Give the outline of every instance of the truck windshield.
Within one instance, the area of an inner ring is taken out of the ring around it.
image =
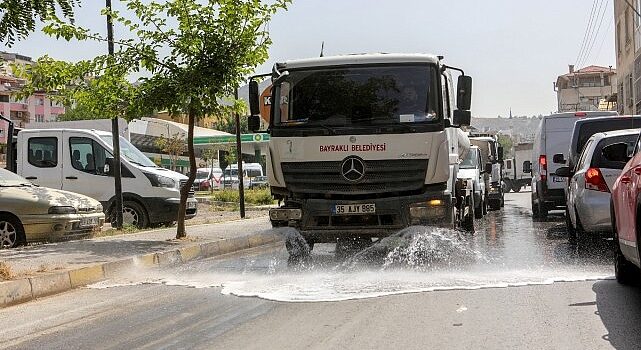
[[[299,125],[329,127],[360,126],[365,125],[386,125],[433,122],[438,119],[437,87],[436,70],[432,65],[415,65],[335,68],[300,71],[291,71],[286,81],[276,87],[280,91],[274,96],[280,96],[280,108],[275,109],[274,124],[278,126],[290,126]]]
[[[464,169],[473,169],[477,168],[478,162],[478,154],[476,151],[470,150],[467,154],[467,155],[459,165],[459,168]]]
[[[154,163],[140,151],[127,140],[121,136],[119,139],[120,143],[121,156],[134,163],[146,167],[157,167],[155,163]],[[112,136],[108,135],[101,135],[101,137],[111,148],[113,151],[113,140]]]

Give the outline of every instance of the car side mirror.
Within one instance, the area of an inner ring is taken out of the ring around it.
[[[457,109],[464,111],[469,111],[471,107],[472,87],[472,79],[470,76],[462,75],[458,77],[457,88]]]
[[[617,143],[606,146],[602,149],[602,153],[603,157],[609,161],[627,163],[630,158],[628,155],[628,145],[625,143]]]
[[[531,161],[524,161],[523,164],[523,172],[531,174],[532,172],[532,165]]]
[[[566,177],[566,178],[571,176],[569,167],[566,166],[558,168],[555,172],[555,175],[559,177]]]
[[[104,173],[108,176],[114,176],[113,169],[113,162],[114,162],[113,158],[106,158],[104,168],[103,167]]]
[[[491,163],[486,163],[485,166],[484,172],[488,174],[491,174],[492,172],[493,164]]]
[[[564,160],[564,156],[562,153],[558,153],[553,156],[553,163],[558,164],[565,164],[566,162],[565,158]]]
[[[462,110],[458,109],[454,111],[453,120],[453,124],[457,126],[469,126],[471,122],[471,112],[468,110]]]

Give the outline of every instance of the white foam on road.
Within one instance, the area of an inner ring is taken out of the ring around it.
[[[145,277],[138,278],[131,276],[127,279],[102,282],[88,286],[96,289],[143,284],[159,284],[197,288],[207,288],[220,287],[223,294],[247,297],[256,297],[269,300],[285,302],[325,302],[372,298],[393,295],[412,293],[451,290],[468,290],[488,288],[502,288],[533,285],[543,285],[558,282],[569,282],[595,280],[611,278],[610,274],[597,271],[564,270],[559,268],[547,270],[468,271],[441,271],[424,272],[397,270],[378,270],[345,272],[327,271],[312,271],[292,273],[263,274],[255,273],[237,274],[213,272],[209,273],[185,273],[166,275],[145,273]]]

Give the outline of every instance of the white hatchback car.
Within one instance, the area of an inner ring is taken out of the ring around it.
[[[584,147],[576,164],[574,174],[569,181],[567,206],[569,215],[566,219],[569,241],[573,242],[587,234],[608,233],[612,232],[611,226],[610,209],[611,188],[625,166],[625,162],[609,160],[605,154],[604,149],[610,145],[620,143],[628,144],[628,154],[632,151],[639,136],[640,129],[630,129],[597,133],[590,137]],[[565,167],[557,170],[556,176],[569,176],[569,169]]]
[[[0,169],[0,248],[11,248],[23,243],[34,241],[44,241],[74,238],[80,236],[88,236],[101,229],[106,219],[100,202],[89,197],[75,193],[38,186],[19,176],[5,169]]]

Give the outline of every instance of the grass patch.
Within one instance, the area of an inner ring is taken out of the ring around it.
[[[247,204],[258,205],[265,205],[274,204],[275,202],[271,195],[270,189],[266,188],[259,189],[249,189],[245,190],[245,201]],[[238,190],[232,190],[228,189],[214,192],[211,197],[213,201],[219,202],[230,203],[235,203],[237,208],[237,204],[239,201],[239,194]],[[232,207],[231,210],[235,210]]]
[[[4,280],[8,280],[12,279],[14,275],[13,274],[11,267],[6,263],[4,261],[0,261],[0,281]]]
[[[113,228],[95,233],[94,232],[93,238],[103,237],[116,236],[116,235],[129,234],[136,233],[141,231],[141,229],[139,229],[135,226],[131,225],[124,225],[122,230],[118,230]]]

